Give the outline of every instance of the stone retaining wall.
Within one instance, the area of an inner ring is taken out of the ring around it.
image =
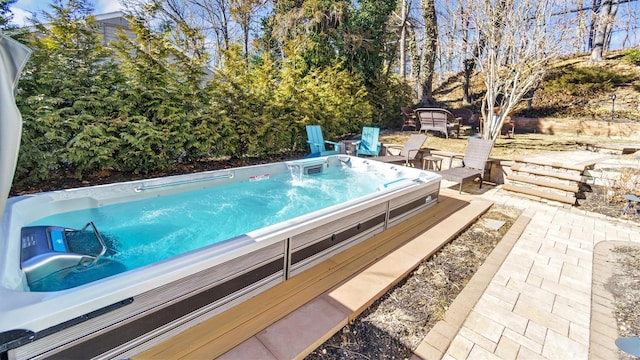
[[[515,124],[515,129],[516,133],[531,133],[554,134],[570,134],[611,136],[640,136],[640,121],[636,122],[614,122],[603,120],[594,120],[563,118],[537,118],[511,117]]]

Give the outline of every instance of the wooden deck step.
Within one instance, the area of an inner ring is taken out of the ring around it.
[[[512,165],[511,169],[518,172],[556,178],[559,179],[580,182],[582,181],[582,177],[579,173],[575,172],[574,173],[564,172],[557,171],[540,168],[529,167],[525,165],[521,164],[517,164],[513,166]]]
[[[505,190],[509,191],[538,197],[572,205],[576,204],[576,197],[572,195],[562,195],[538,189],[515,185],[516,184],[503,184],[502,187]]]
[[[569,184],[552,180],[548,180],[543,178],[532,176],[516,175],[512,174],[507,176],[507,180],[523,183],[535,185],[540,187],[560,190],[568,192],[577,193],[579,192],[579,186],[576,184]]]
[[[453,196],[443,196],[441,192],[438,204],[379,234],[338,254],[306,271],[228,310],[186,330],[170,339],[159,344],[142,353],[135,355],[133,359],[145,359],[216,358],[238,345],[248,340],[274,323],[301,308],[306,304],[385,257],[396,249],[402,248],[416,238],[432,241],[446,243],[469,223],[452,215],[460,212],[470,206],[469,202]],[[429,254],[432,248],[423,246],[420,251],[425,251],[425,256]],[[485,206],[483,211],[474,215],[473,220],[488,208],[490,204]],[[420,235],[429,230],[433,232],[427,237]],[[404,250],[407,254],[415,254],[417,248],[412,251]],[[292,347],[291,339],[286,339],[287,346]],[[407,273],[411,270],[402,270],[401,273]]]

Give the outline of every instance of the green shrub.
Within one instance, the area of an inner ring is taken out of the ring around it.
[[[626,51],[624,55],[626,60],[630,63],[637,66],[640,66],[640,48],[634,48],[636,49],[631,49],[627,51]]]
[[[573,96],[589,96],[610,91],[614,86],[630,82],[632,78],[631,76],[618,73],[614,71],[597,67],[570,67],[550,72],[546,79],[545,90],[563,92]]]
[[[95,19],[82,12],[69,16],[61,6],[48,19],[48,25],[36,24],[41,36],[29,38],[29,45],[34,51],[22,77],[16,101],[23,115],[23,133],[16,178],[24,186],[50,178],[72,174],[81,180],[93,172],[106,169],[125,172],[148,173],[169,168],[180,162],[226,157],[262,157],[307,149],[304,125],[321,124],[326,139],[338,140],[346,134],[359,133],[364,125],[394,126],[400,107],[410,103],[408,87],[400,80],[383,74],[370,80],[363,77],[380,70],[372,65],[369,73],[333,60],[312,67],[303,57],[304,52],[296,52],[297,42],[285,43],[285,56],[276,62],[266,53],[245,58],[240,48],[232,47],[223,55],[224,63],[207,79],[203,72],[207,60],[206,56],[188,56],[172,43],[170,33],[153,31],[145,18],[129,17],[131,29],[138,36],[134,39],[121,34],[108,49],[103,47]],[[205,54],[202,48],[190,54]],[[67,0],[84,4],[88,0]],[[78,26],[82,31],[71,31]]]
[[[374,82],[369,88],[368,99],[374,110],[373,115],[373,124],[385,128],[399,128],[402,123],[402,116],[399,108],[413,103],[411,87],[399,77],[393,75],[385,79],[381,78]]]
[[[88,15],[86,7],[79,1],[72,1],[68,8],[56,7],[55,15],[47,15],[47,25],[37,22],[33,25],[38,31],[38,37],[33,32],[23,39],[33,52],[23,71],[16,102],[23,116],[23,134],[16,173],[16,181],[25,183],[46,180],[52,172],[69,171],[81,178],[83,173],[114,166],[113,152],[118,146],[117,134],[112,133],[109,125],[112,115],[117,109],[117,100],[113,96],[113,89],[118,87],[119,75],[116,65],[111,59],[113,54],[101,44],[100,33],[94,17]]]
[[[359,77],[337,65],[310,69],[301,64],[300,57],[294,54],[281,63],[274,62],[266,55],[256,57],[248,64],[238,49],[233,48],[225,53],[226,62],[213,76],[209,96],[218,124],[226,124],[222,141],[228,146],[228,155],[236,157],[261,156],[289,151],[298,151],[306,148],[306,134],[304,130],[305,125],[313,124],[322,125],[324,137],[336,139],[345,134],[358,131],[363,125],[371,122],[372,111],[366,97],[367,92]]]

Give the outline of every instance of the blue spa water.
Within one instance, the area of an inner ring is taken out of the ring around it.
[[[246,181],[189,192],[59,214],[40,219],[29,226],[52,225],[78,229],[89,221],[93,221],[102,235],[115,241],[115,254],[104,258],[123,265],[111,270],[96,272],[95,277],[100,278],[146,265],[253,231],[271,225],[376,192],[379,186],[390,180],[382,174],[374,171],[359,170],[346,167],[332,167],[319,174],[299,176],[288,173],[275,175],[261,181]],[[89,280],[61,279],[55,277],[38,284],[31,284],[31,291],[49,291],[77,286]],[[68,284],[54,284],[60,282],[72,282]]]

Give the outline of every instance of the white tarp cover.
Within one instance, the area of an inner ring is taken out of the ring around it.
[[[32,51],[20,43],[4,35],[0,34],[0,218],[2,218],[7,198],[11,187],[18,155],[22,126],[21,115],[15,103],[15,91],[21,71]]]

